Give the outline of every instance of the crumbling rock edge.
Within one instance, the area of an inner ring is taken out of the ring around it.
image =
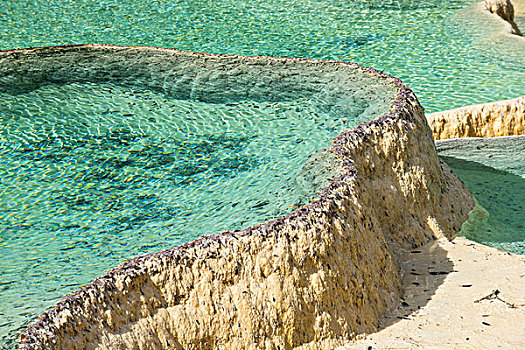
[[[431,113],[426,116],[429,125],[436,140],[456,138],[477,137],[493,137],[506,136],[525,135],[525,95],[514,99],[467,106],[441,112]]]
[[[164,49],[86,45],[70,47],[30,49],[0,52],[0,74],[7,58],[37,55],[52,60],[64,52],[74,56],[69,65],[87,56],[94,61],[100,56],[133,61],[133,71],[151,69],[150,56],[170,60],[190,60],[204,66],[208,62],[241,62],[258,69],[263,63],[270,66],[325,69],[339,76],[354,74],[393,85],[396,89],[388,112],[341,134],[333,140],[331,151],[340,162],[340,173],[321,191],[317,200],[284,217],[239,231],[207,236],[168,250],[131,259],[81,289],[66,297],[29,327],[22,336],[21,349],[241,349],[279,349],[328,347],[341,344],[358,334],[376,331],[381,315],[397,304],[402,293],[398,255],[436,238],[451,237],[458,232],[474,204],[471,195],[461,182],[437,156],[431,132],[426,122],[423,110],[412,91],[399,80],[373,70],[342,62],[326,62],[294,59],[248,58],[187,53]],[[48,72],[41,72],[46,79],[62,79]],[[17,70],[9,70],[3,77],[16,75]],[[341,89],[339,98],[349,94]]]

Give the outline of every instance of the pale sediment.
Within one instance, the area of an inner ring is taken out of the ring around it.
[[[337,175],[321,192],[317,200],[282,218],[239,231],[210,236],[161,252],[132,259],[64,299],[27,329],[22,338],[22,349],[140,349],[217,348],[225,349],[256,348],[271,349],[314,348],[345,343],[357,334],[376,331],[382,315],[397,304],[402,292],[402,278],[398,258],[404,251],[418,247],[436,238],[451,237],[458,232],[474,204],[471,195],[461,182],[437,156],[435,146],[422,109],[414,94],[397,79],[347,63],[289,59],[233,57],[186,53],[165,49],[94,46],[85,46],[7,51],[0,53],[0,88],[7,91],[26,91],[44,84],[77,81],[104,81],[159,90],[175,96],[214,102],[248,99],[263,100],[281,100],[305,95],[318,102],[318,107],[337,113],[358,113],[372,120],[334,138],[330,151],[338,160]]]
[[[507,253],[459,237],[452,242],[442,239],[406,255],[402,262],[405,272],[403,282],[406,292],[401,306],[381,322],[385,328],[379,332],[369,335],[340,349],[424,349],[525,349],[525,256]]]
[[[460,236],[452,241],[442,239],[407,253],[401,260],[404,292],[401,305],[380,322],[382,330],[362,337],[338,349],[491,349],[495,348],[514,349],[525,349],[525,256],[508,253],[513,250],[523,253],[516,244],[523,240],[522,219],[523,187],[524,179],[518,175],[523,173],[525,162],[525,135],[503,137],[446,139],[436,142],[439,155],[461,176],[480,201],[493,203],[489,212],[479,204],[469,213],[469,220],[463,224],[461,234],[478,242],[474,242]],[[508,251],[501,251],[478,243],[490,244]],[[475,175],[475,184],[471,181]]]
[[[479,204],[469,213],[469,220],[462,225],[461,235],[476,240],[478,244],[461,236],[452,241],[442,240],[413,251],[401,258],[402,264],[404,293],[401,305],[381,321],[381,330],[345,345],[342,349],[451,349],[525,349],[525,255],[515,255],[507,251],[524,252],[519,243],[523,241],[523,214],[522,210],[524,181],[522,175],[525,164],[525,135],[503,137],[446,139],[436,142],[439,155],[460,175],[480,202],[491,203],[489,212]],[[490,244],[506,251],[502,251],[478,243]]]
[[[525,0],[511,0],[514,10],[515,16],[524,15],[525,15]]]
[[[452,23],[460,27],[461,31],[469,35],[472,39],[470,46],[470,50],[481,57],[485,57],[489,60],[490,64],[507,64],[511,62],[509,73],[511,75],[513,69],[521,69],[525,64],[525,38],[521,36],[509,33],[512,31],[511,24],[499,16],[490,12],[486,7],[484,2],[479,2],[458,11],[454,15],[451,19]],[[516,11],[516,8],[520,8],[514,0],[515,9],[515,13],[518,17],[524,15],[520,12]],[[517,92],[518,95],[523,92]]]
[[[454,138],[477,137],[490,137],[520,135],[525,135],[525,95],[515,99],[468,106],[446,111],[429,114],[426,117],[429,125],[436,140]]]

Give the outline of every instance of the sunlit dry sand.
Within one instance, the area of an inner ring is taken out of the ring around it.
[[[385,328],[340,349],[525,349],[525,256],[506,253],[459,237],[451,242],[445,239],[434,242],[420,250],[416,250],[408,253],[403,263],[404,273],[405,296],[397,311],[382,321]]]

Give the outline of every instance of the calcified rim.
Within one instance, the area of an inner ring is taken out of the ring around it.
[[[235,58],[241,58],[254,61],[261,60],[331,63],[351,66],[366,73],[372,74],[382,79],[386,79],[398,88],[398,92],[392,96],[390,112],[367,122],[360,123],[354,128],[343,132],[333,139],[330,149],[337,156],[341,163],[340,174],[331,180],[318,194],[318,199],[282,217],[249,227],[241,230],[229,231],[213,235],[205,236],[160,252],[141,255],[126,261],[103,276],[96,279],[91,283],[64,297],[56,306],[39,317],[34,323],[30,325],[22,335],[21,349],[29,349],[31,345],[40,343],[42,332],[52,336],[55,321],[59,324],[60,313],[76,305],[81,304],[87,295],[99,295],[116,288],[114,284],[115,277],[124,275],[132,277],[140,273],[145,261],[156,258],[168,258],[176,262],[180,261],[188,249],[199,246],[205,249],[213,242],[220,243],[243,236],[259,235],[266,236],[282,229],[286,224],[293,227],[293,221],[305,217],[309,211],[321,211],[325,208],[329,208],[340,196],[336,190],[353,181],[358,175],[356,168],[344,148],[344,144],[349,142],[358,143],[368,140],[366,130],[379,128],[384,125],[393,125],[397,120],[406,119],[411,119],[411,109],[422,109],[412,91],[400,80],[371,68],[366,68],[353,63],[331,60],[327,61],[302,58],[279,58],[264,56],[249,56],[197,53],[164,48],[139,46],[90,45],[72,45],[18,49],[0,51],[0,56],[13,53],[43,50],[55,50],[86,47],[112,49],[129,49],[153,51],[160,50],[185,56]],[[430,130],[427,130],[431,139]]]

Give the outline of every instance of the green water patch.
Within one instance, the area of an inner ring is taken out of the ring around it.
[[[222,103],[208,103],[176,99],[157,92],[109,84],[74,83],[61,85],[49,84],[28,92],[15,94],[0,93],[0,253],[0,336],[5,347],[15,347],[18,331],[63,296],[103,274],[104,270],[140,254],[161,251],[204,235],[243,228],[284,215],[315,198],[317,192],[335,173],[336,162],[325,149],[333,137],[356,122],[351,115],[337,117],[317,111],[308,98],[282,102],[243,101]]]
[[[508,172],[492,168],[479,163],[450,157],[441,157],[463,181],[476,198],[478,205],[470,216],[469,220],[462,228],[461,234],[472,240],[510,252],[520,254],[525,254],[525,179],[521,177]]]
[[[525,254],[525,136],[500,138],[453,140],[438,143],[438,149],[441,157],[461,179],[476,198],[477,205],[470,215],[468,222],[464,224],[461,234],[472,240],[510,252],[518,254]]]

